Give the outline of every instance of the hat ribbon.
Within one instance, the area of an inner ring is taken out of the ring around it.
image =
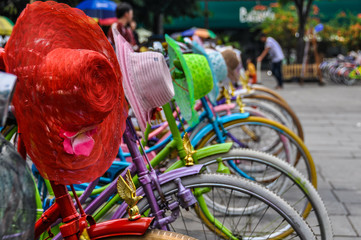
[[[69,154],[73,154],[77,156],[81,155],[85,156],[89,156],[94,146],[95,142],[92,136],[97,132],[97,128],[93,126],[94,127],[89,127],[79,130],[81,131],[75,132],[61,130],[60,133],[60,137],[64,138],[63,144],[64,150]]]

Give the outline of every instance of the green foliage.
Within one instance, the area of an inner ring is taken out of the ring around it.
[[[361,16],[357,16],[349,12],[340,12],[337,16],[328,22],[323,23],[324,27],[323,31],[319,32],[316,37],[319,43],[319,50],[326,52],[331,46],[338,46],[346,48],[346,50],[361,50]],[[285,51],[286,58],[291,49],[297,49],[297,41],[296,34],[298,31],[299,17],[295,5],[291,4],[294,0],[282,0],[280,4],[271,4],[273,12],[275,12],[275,18],[271,19],[269,18],[259,25],[254,27],[252,31],[260,30],[277,40]],[[320,22],[319,18],[321,13],[316,5],[312,5],[310,9],[310,13],[305,26],[307,37],[307,30],[312,29]]]
[[[329,41],[342,46],[346,47],[347,50],[361,50],[361,18],[349,12],[348,13],[341,11],[336,17],[324,25],[326,30],[321,32],[320,35],[323,40]]]
[[[280,44],[284,48],[288,49],[295,48],[296,44],[296,39],[295,35],[297,31],[298,27],[298,17],[294,5],[275,5],[272,9],[276,16],[272,19],[268,18],[255,29],[260,29],[266,34],[276,39]]]
[[[230,34],[219,34],[217,38],[218,38],[218,40],[217,44],[221,45],[230,46],[231,46],[239,50],[243,51],[243,50],[239,42],[240,41],[232,41],[230,36],[228,35]]]
[[[176,0],[127,0],[126,2],[130,3],[134,9],[135,20],[142,25],[146,27],[152,28],[154,23],[154,17],[162,14],[167,21],[171,21],[172,17],[187,16],[194,17],[200,15],[200,8],[196,0],[184,0],[180,1]],[[29,2],[31,0],[0,0],[0,15],[10,18],[14,23],[19,15]],[[55,0],[58,2],[67,4],[74,7],[83,0]],[[119,0],[112,0],[117,3],[122,2]]]
[[[17,18],[24,9],[25,9],[26,5],[31,1],[29,0],[1,0],[0,3],[0,16],[5,16],[12,20],[15,24]],[[67,4],[73,7],[75,7],[79,2],[80,4],[81,0],[55,0],[56,2],[63,3]]]
[[[27,3],[29,3],[29,1],[21,0],[4,0],[0,1],[0,16],[5,16],[12,20],[14,23],[21,12],[26,6]]]
[[[152,28],[154,24],[154,17],[158,15],[162,13],[166,21],[171,21],[173,17],[186,16],[194,17],[200,15],[200,8],[196,0],[184,0],[180,1],[176,0],[128,0],[127,2],[133,6],[134,10],[135,20],[145,26],[145,27]]]

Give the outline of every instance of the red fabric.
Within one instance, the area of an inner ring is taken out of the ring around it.
[[[250,74],[249,77],[249,82],[252,84],[257,84],[257,75],[255,74]]]
[[[127,115],[127,107],[121,82],[121,72],[113,49],[97,23],[91,18],[86,16],[81,10],[51,1],[45,2],[36,2],[27,6],[18,19],[5,49],[5,63],[7,71],[18,76],[18,80],[13,100],[20,132],[29,155],[44,178],[63,184],[72,184],[91,181],[100,176],[108,169],[117,154]],[[64,138],[62,132],[81,132],[88,128],[95,129],[92,137],[95,143],[89,156],[79,156],[65,152],[63,144]]]
[[[4,60],[5,50],[4,48],[0,48],[0,71],[5,71],[5,65]]]

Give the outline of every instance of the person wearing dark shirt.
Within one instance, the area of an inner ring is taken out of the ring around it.
[[[137,45],[139,46],[140,42],[139,44],[139,36],[136,30],[137,26],[137,25],[136,21],[132,20],[130,24],[130,27],[133,33],[134,38]]]
[[[134,37],[133,32],[129,25],[133,18],[133,10],[131,5],[127,3],[121,3],[117,6],[116,11],[116,15],[118,19],[117,22],[113,23],[111,27],[108,32],[108,39],[113,46],[114,46],[114,40],[112,30],[113,26],[116,26],[117,29],[122,36],[132,45],[135,50],[137,49],[137,45]]]

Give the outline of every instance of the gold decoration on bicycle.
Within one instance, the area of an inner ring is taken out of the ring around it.
[[[246,111],[244,109],[245,105],[246,104],[244,104],[240,95],[238,95],[236,99],[236,103],[238,104],[240,112],[243,113]]]
[[[86,229],[85,228],[79,238],[79,240],[91,240],[89,235]]]
[[[231,91],[231,96],[234,97],[235,95],[235,89],[231,81],[229,84]]]
[[[247,90],[247,94],[249,94],[251,91],[251,87],[248,83],[249,78],[248,77],[246,78],[241,78],[241,82],[242,88]]]
[[[183,139],[183,146],[186,153],[185,160],[185,166],[193,166],[194,164],[193,154],[196,153],[196,152],[191,144],[189,137],[187,133],[185,133]]]
[[[122,176],[119,176],[117,183],[117,190],[120,197],[121,198],[128,204],[128,208],[127,209],[129,216],[128,220],[136,220],[140,218],[139,209],[136,204],[139,203],[137,202],[143,198],[140,196],[136,196],[136,188],[132,179],[129,168],[127,172],[124,180]]]
[[[224,87],[223,90],[223,94],[226,100],[226,104],[231,104],[231,98],[227,89]]]

